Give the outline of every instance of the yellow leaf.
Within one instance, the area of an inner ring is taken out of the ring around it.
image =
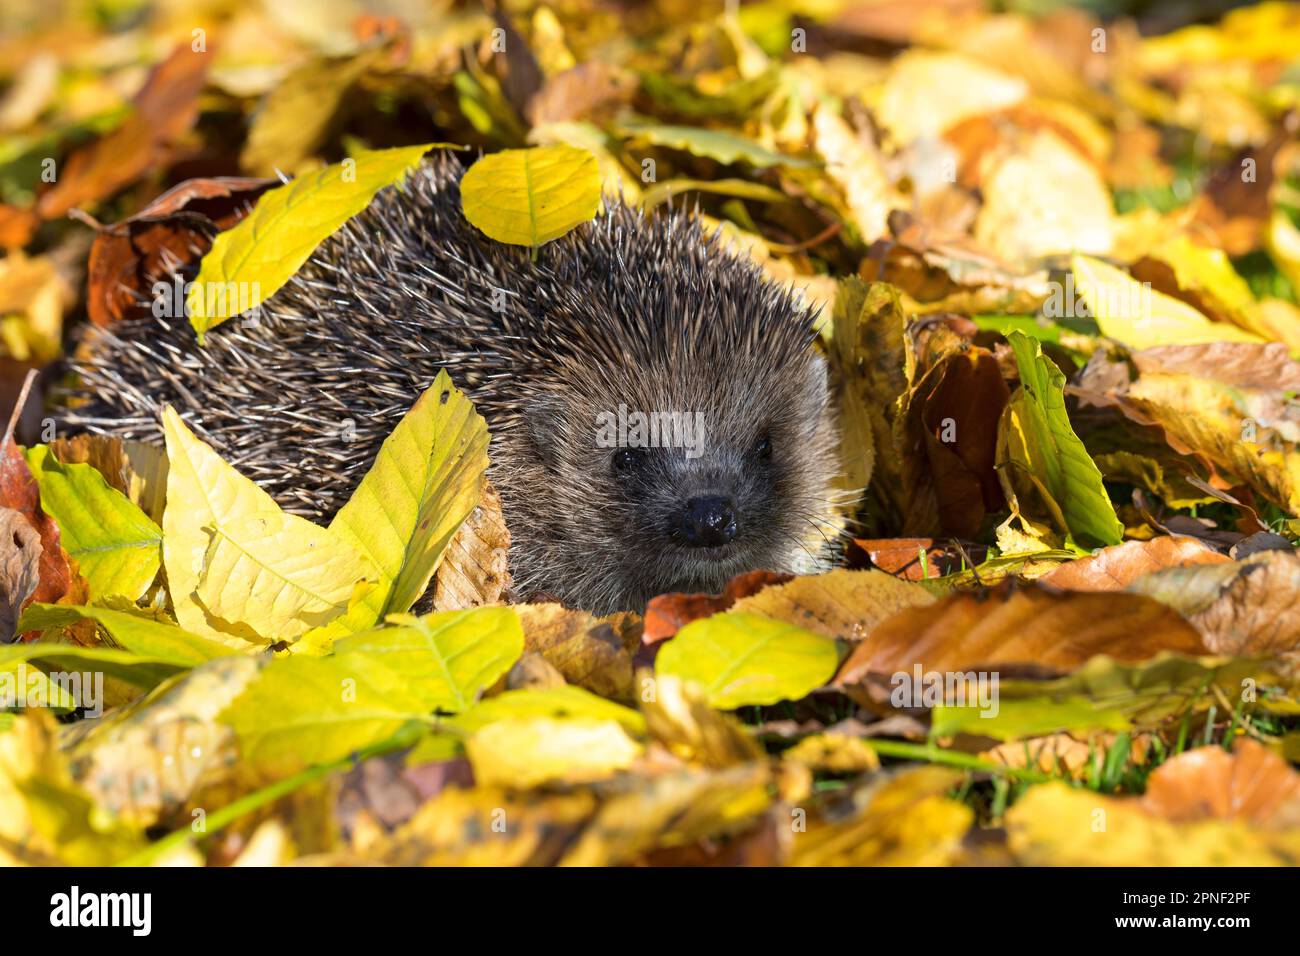
[[[516,787],[532,787],[549,781],[580,782],[601,779],[629,766],[642,750],[641,746],[631,739],[616,721],[581,718],[560,719],[540,717],[525,720],[511,719],[496,721],[483,727],[466,741],[466,751],[472,765],[476,783],[482,786],[505,785]]]
[[[601,206],[601,180],[597,159],[589,151],[565,145],[555,145],[521,150],[506,150],[483,157],[466,172],[461,183],[462,204],[466,219],[494,240],[517,245],[536,246],[564,235],[577,226],[594,218]]]
[[[406,612],[422,595],[457,530],[479,503],[482,476],[487,467],[488,432],[484,421],[443,370],[385,440],[370,470],[331,522],[329,530],[367,556],[380,571],[379,582],[357,605],[322,629],[308,635],[295,650],[323,653],[338,637],[370,628],[389,614]]]
[[[691,622],[663,646],[656,659],[656,671],[698,683],[705,689],[710,705],[723,710],[754,704],[773,704],[783,700],[798,700],[830,679],[839,660],[835,641],[784,622],[749,613],[726,613]]]
[[[1033,787],[1006,814],[1007,839],[1012,853],[1021,864],[1032,866],[1260,866],[1292,864],[1300,853],[1300,831],[1293,829],[1270,830],[1240,821],[1208,820],[1177,823],[1148,813],[1137,798],[1108,797],[1055,782]]]
[[[1190,305],[1154,290],[1147,284],[1141,284],[1119,269],[1087,256],[1075,255],[1072,261],[1072,271],[1076,288],[1087,304],[1103,334],[1138,350],[1164,345],[1187,345],[1226,341],[1259,342],[1259,336],[1230,324],[1212,322]]]
[[[219,234],[204,259],[192,289],[187,296],[187,312],[202,344],[206,331],[233,316],[257,307],[285,284],[322,241],[367,207],[378,191],[403,179],[428,150],[444,144],[424,144],[403,148],[362,152],[357,156],[299,178],[262,194],[254,210],[233,228]]]
[[[178,622],[188,631],[239,645],[235,638],[269,643],[296,636],[347,611],[359,581],[376,582],[379,573],[372,563],[336,534],[281,511],[269,495],[233,469],[187,428],[170,405],[163,414],[170,467],[164,521],[164,564]]]

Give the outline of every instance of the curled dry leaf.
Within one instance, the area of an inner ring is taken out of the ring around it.
[[[570,610],[557,603],[518,605],[516,609],[524,631],[525,650],[537,653],[558,670],[566,681],[606,697],[626,701],[633,698],[633,661],[628,642],[616,627],[622,621],[611,619],[600,619],[581,611]]]
[[[1072,591],[1120,591],[1142,576],[1165,568],[1227,563],[1230,559],[1195,538],[1169,535],[1146,541],[1130,541],[1101,549],[1089,557],[1064,563],[1038,581]]]
[[[642,641],[647,646],[670,638],[691,621],[727,610],[740,599],[750,596],[773,584],[780,584],[790,580],[792,575],[759,570],[738,575],[729,581],[720,595],[669,593],[652,598],[646,608]]]
[[[1294,657],[1300,654],[1300,609],[1294,598],[1300,587],[1300,557],[1292,551],[1264,551],[1239,561],[1168,569],[1136,580],[1128,590],[1149,596],[1178,611],[1198,629],[1211,653],[1243,656],[1277,656]]]
[[[0,507],[0,645],[14,641],[16,625],[21,612],[39,583],[39,566],[42,549],[39,534],[23,514],[11,508]]]
[[[905,412],[896,433],[903,459],[902,484],[912,490],[902,530],[903,535],[947,535],[971,539],[978,534],[987,514],[1005,509],[1006,503],[995,469],[999,419],[1011,396],[993,353],[980,347],[950,351],[931,367],[905,398]]]
[[[209,179],[188,179],[164,193],[138,213],[100,230],[90,251],[88,266],[87,309],[91,322],[102,327],[126,318],[143,318],[151,314],[150,300],[154,298],[156,282],[167,283],[174,304],[179,308],[184,300],[183,290],[172,286],[178,273],[188,280],[197,270],[197,266],[217,233],[231,227],[246,215],[257,198],[278,181],[235,177],[220,177]]]
[[[449,544],[436,573],[432,605],[432,610],[454,610],[498,603],[511,584],[508,563],[510,536],[502,514],[500,496],[489,480],[484,477],[482,494],[478,505],[459,528]]]
[[[38,584],[28,597],[28,602],[57,603],[71,592],[77,591],[80,578],[61,543],[58,526],[41,508],[39,488],[19,448],[10,437],[0,449],[0,507],[11,509],[21,514],[38,535],[40,543]],[[84,581],[79,587],[84,590]]]
[[[1196,630],[1171,609],[1150,598],[1120,593],[1053,593],[1039,586],[1003,586],[980,593],[955,593],[932,605],[902,610],[879,625],[855,648],[834,679],[837,686],[850,687],[863,683],[869,676],[911,672],[916,665],[933,672],[962,672],[972,668],[1017,665],[1068,673],[1100,653],[1124,662],[1141,662],[1165,651],[1194,656],[1207,652]]]
[[[903,608],[927,606],[935,599],[923,588],[880,571],[838,569],[821,575],[798,577],[786,583],[767,588],[756,594],[737,601],[732,610],[756,613],[788,623],[818,634],[848,642],[856,642],[871,632],[876,625]]]
[[[1219,746],[1200,747],[1175,756],[1151,773],[1141,804],[1148,813],[1176,822],[1185,822],[1210,819],[1231,820],[1236,819],[1273,828],[1300,828],[1300,774],[1281,757],[1259,742],[1239,737],[1231,754]]]

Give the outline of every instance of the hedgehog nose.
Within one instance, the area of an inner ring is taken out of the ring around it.
[[[693,547],[718,547],[731,541],[737,533],[737,521],[733,503],[730,498],[719,496],[692,498],[686,502],[683,526],[685,542]]]

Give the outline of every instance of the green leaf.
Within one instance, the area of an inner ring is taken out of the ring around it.
[[[1102,334],[1138,350],[1165,345],[1187,345],[1226,341],[1257,342],[1264,341],[1257,335],[1225,322],[1213,322],[1191,306],[1134,280],[1126,273],[1099,260],[1076,254],[1071,261],[1075,286],[1095,318]]]
[[[135,601],[141,598],[156,578],[161,562],[162,530],[123,494],[108,484],[99,471],[89,464],[61,464],[44,445],[26,449],[27,463],[39,486],[43,509],[54,518],[60,529],[62,542],[71,557],[76,560],[94,599],[116,595]]]
[[[250,684],[217,718],[235,730],[243,762],[263,777],[283,777],[315,764],[331,763],[357,751],[392,741],[394,746],[415,740],[427,722],[427,709],[421,695],[405,688],[404,676],[365,652],[329,657],[290,656],[270,661]]]
[[[448,144],[427,144],[393,149],[361,152],[358,156],[327,167],[264,193],[251,213],[232,228],[218,235],[202,262],[198,276],[187,297],[187,311],[201,345],[206,332],[228,318],[256,307],[278,291],[311,255],[318,245],[368,206],[377,192],[402,180],[429,150]]]
[[[938,738],[964,733],[1007,740],[1065,732],[1149,730],[1189,710],[1205,710],[1224,695],[1240,695],[1242,686],[1277,684],[1275,662],[1220,657],[1192,658],[1165,652],[1145,662],[1124,664],[1104,655],[1095,656],[1074,673],[1053,680],[1009,679],[1000,680],[992,709],[973,704],[936,706],[931,712],[931,734]]]
[[[314,646],[325,650],[333,639],[370,628],[390,614],[406,612],[425,591],[454,533],[478,504],[482,477],[487,467],[488,435],[485,422],[442,371],[384,442],[371,469],[331,523],[329,530],[367,555],[380,572],[377,585],[335,622],[305,637],[304,650]]]
[[[63,627],[84,619],[93,620],[104,627],[117,643],[131,652],[144,658],[171,663],[180,667],[193,667],[211,659],[232,654],[233,650],[221,644],[188,632],[176,625],[160,621],[146,613],[92,606],[77,606],[34,603],[25,611],[22,621],[31,631],[55,627]]]
[[[655,671],[702,684],[710,705],[724,710],[749,705],[768,705],[784,700],[798,700],[830,679],[840,659],[835,641],[785,623],[754,614],[737,612],[720,614],[688,624],[658,652]]]
[[[463,211],[468,221],[493,239],[501,242],[535,247],[566,234],[577,226],[594,218],[601,207],[601,180],[597,158],[587,150],[565,145],[554,145],[518,150],[505,150],[482,157],[465,173],[460,186]]]
[[[185,668],[169,660],[115,649],[49,642],[37,642],[28,644],[0,646],[0,675],[13,671],[23,662],[33,662],[43,667],[66,671],[99,673],[122,680],[136,687],[150,689]]]
[[[1101,473],[1070,425],[1063,398],[1064,376],[1052,361],[1044,356],[1039,342],[1017,330],[1007,335],[1018,366],[1022,387],[1014,394],[1004,416],[999,444],[1012,464],[1023,469],[1045,495],[1050,496],[1049,505],[1060,511],[1057,519],[1071,535],[1104,545],[1117,544],[1123,539],[1123,527],[1104,488]]]
[[[792,157],[769,150],[753,140],[733,132],[695,127],[636,122],[622,124],[621,132],[656,145],[683,151],[728,165],[738,162],[744,162],[756,168],[765,168],[775,166],[798,167],[812,167],[818,165],[813,160]]]
[[[470,707],[480,692],[494,683],[520,658],[524,648],[523,629],[514,610],[503,606],[433,613],[422,617],[402,614],[389,615],[388,621],[395,625],[343,638],[334,644],[335,656],[365,653],[401,675],[407,691],[418,696],[429,710],[460,713]]]

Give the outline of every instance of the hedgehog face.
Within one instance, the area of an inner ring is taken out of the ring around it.
[[[543,426],[532,431],[534,447],[549,473],[534,487],[533,496],[549,495],[556,489],[581,489],[580,497],[545,509],[556,518],[548,528],[517,529],[506,514],[513,534],[548,536],[549,542],[528,541],[522,552],[549,551],[551,571],[544,589],[553,596],[598,612],[642,607],[649,598],[669,591],[717,592],[734,576],[749,570],[808,571],[818,567],[826,541],[834,534],[828,497],[833,473],[833,429],[828,413],[825,362],[811,350],[759,382],[717,364],[691,363],[712,370],[703,380],[681,381],[666,367],[593,379],[561,392],[547,408],[534,410]],[[557,554],[568,556],[567,578],[554,572]]]

